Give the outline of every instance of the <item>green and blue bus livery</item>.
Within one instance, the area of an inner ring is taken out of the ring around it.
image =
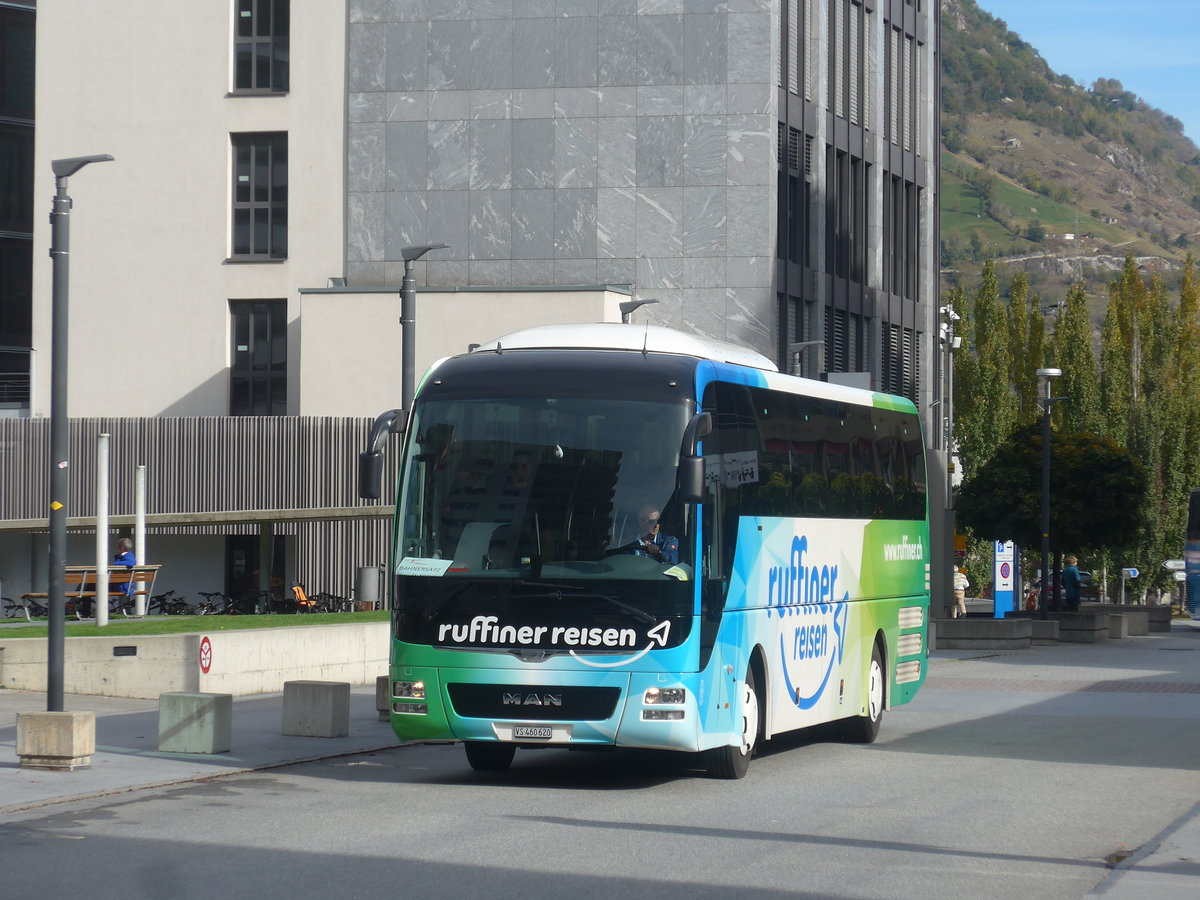
[[[423,378],[410,412],[383,420],[375,435],[404,430],[392,568],[391,722],[399,738],[464,741],[473,768],[507,769],[518,747],[636,747],[692,752],[714,777],[742,778],[759,742],[788,731],[834,721],[848,740],[874,741],[885,709],[910,701],[924,679],[930,578],[924,449],[916,408],[906,399],[784,375],[759,354],[662,328],[613,325],[547,326],[519,332],[435,365]],[[648,517],[679,556],[643,553]]]

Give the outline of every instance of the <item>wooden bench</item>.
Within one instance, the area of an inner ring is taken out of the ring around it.
[[[139,596],[152,596],[155,579],[161,565],[144,564],[131,567],[117,565],[107,566],[109,583],[108,598],[110,612],[120,611],[126,616],[133,615],[133,601]],[[97,567],[91,566],[67,565],[64,570],[65,596],[69,611],[74,611],[77,618],[83,619],[78,607],[81,600],[96,600]],[[35,604],[45,606],[49,594],[45,592],[32,592],[20,595],[25,608],[25,618],[30,621],[30,607]],[[136,586],[126,592],[123,588],[131,583]]]

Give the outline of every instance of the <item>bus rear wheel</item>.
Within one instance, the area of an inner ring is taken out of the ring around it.
[[[875,742],[882,721],[885,701],[884,672],[881,653],[878,644],[874,644],[870,665],[867,670],[866,699],[866,714],[844,720],[842,731],[844,739],[850,742],[867,744]]]
[[[706,770],[711,777],[725,779],[741,779],[746,775],[759,738],[760,706],[753,670],[748,668],[741,690],[741,740],[737,746],[728,745],[704,751],[704,762]]]
[[[505,771],[510,767],[515,755],[516,748],[514,744],[497,742],[468,741],[464,744],[468,762],[473,769],[479,771]]]

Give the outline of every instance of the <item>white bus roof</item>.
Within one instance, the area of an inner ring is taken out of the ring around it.
[[[700,337],[660,326],[606,323],[537,326],[513,332],[481,345],[475,352],[541,348],[626,350],[640,352],[661,352],[731,363],[777,373],[778,368],[772,361],[757,352],[728,343]]]

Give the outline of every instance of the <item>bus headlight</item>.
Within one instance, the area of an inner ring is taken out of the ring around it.
[[[392,684],[392,696],[402,698],[425,700],[426,696],[424,683],[420,681],[411,682],[405,681],[394,681]]]
[[[686,703],[686,688],[661,688],[653,687],[646,690],[644,697],[644,703],[648,705],[680,705]]]

